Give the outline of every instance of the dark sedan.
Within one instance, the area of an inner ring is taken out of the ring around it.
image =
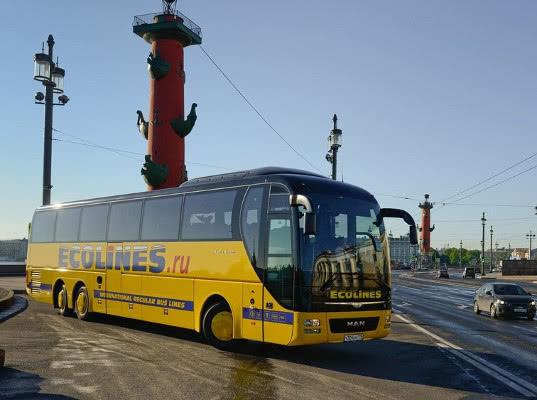
[[[525,317],[530,320],[534,319],[536,312],[536,303],[533,299],[530,293],[526,292],[523,288],[516,284],[508,283],[487,283],[479,288],[476,292],[474,299],[474,310],[476,314],[480,314],[482,310],[490,313],[491,318],[504,317]]]

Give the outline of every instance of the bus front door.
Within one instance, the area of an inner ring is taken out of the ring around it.
[[[263,297],[263,323],[264,341],[284,345],[290,342],[293,332],[294,314],[291,310],[293,305],[294,266],[292,249],[291,220],[288,213],[274,213],[269,215],[268,234],[268,243],[265,260],[264,292]]]

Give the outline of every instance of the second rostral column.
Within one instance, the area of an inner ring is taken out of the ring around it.
[[[141,172],[150,190],[175,187],[187,180],[185,161],[185,138],[191,131],[196,120],[195,103],[191,107],[189,115],[184,118],[184,86],[185,82],[184,61],[184,48],[191,45],[199,45],[202,41],[201,28],[175,10],[176,0],[162,0],[164,8],[163,13],[135,16],[132,31],[151,44],[151,52],[147,60],[150,77],[150,96],[148,121],[145,120],[142,112],[138,111],[138,128],[148,143],[148,153],[145,157],[145,162]]]

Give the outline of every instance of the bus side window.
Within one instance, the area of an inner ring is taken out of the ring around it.
[[[100,204],[102,205],[86,206],[82,208],[80,227],[79,242],[102,242],[106,241],[106,230],[109,208],[108,204]]]
[[[211,191],[191,194],[187,194],[184,201],[181,235],[183,240],[230,240],[234,239],[232,223],[233,219],[233,211],[235,200],[237,196],[237,190],[221,190],[219,191]]]
[[[243,241],[250,259],[255,267],[259,256],[260,219],[261,215],[264,191],[264,187],[260,186],[249,188],[245,198],[241,213],[241,229]]]
[[[167,197],[151,199],[147,199],[144,203],[144,208],[141,233],[141,240],[145,241],[166,240],[178,240],[179,222],[182,196]]]
[[[56,211],[39,211],[35,213],[32,225],[31,238],[31,242],[37,243],[44,242],[52,242],[54,238],[54,232],[56,215]]]
[[[138,240],[141,215],[142,201],[130,201],[128,202],[124,202],[112,203],[110,213],[108,232],[108,241],[115,242],[121,242],[134,241]]]
[[[78,240],[79,223],[81,208],[75,207],[77,208],[70,208],[62,209],[58,210],[57,214],[55,236],[55,242],[77,242]]]

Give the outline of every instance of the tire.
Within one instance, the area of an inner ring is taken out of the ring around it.
[[[481,313],[481,309],[480,311],[477,301],[474,301],[474,310],[475,314],[479,314],[478,315]]]
[[[75,300],[74,304],[74,308],[76,315],[79,320],[87,320],[89,313],[89,308],[90,300],[88,292],[86,286],[81,286],[78,290]]]
[[[535,315],[536,314],[528,314],[527,319],[528,317],[528,320],[532,321],[534,319]]]
[[[206,311],[203,317],[202,326],[202,333],[208,343],[217,348],[223,350],[232,350],[235,344],[233,337],[233,317],[228,305],[222,302],[218,302],[210,306]]]
[[[497,316],[496,308],[494,304],[492,304],[490,308],[490,314],[491,318],[495,319],[499,316]]]
[[[68,299],[66,286],[63,283],[62,285],[56,296],[56,300],[58,305],[58,313],[63,316],[67,316],[72,313],[71,312],[71,311],[68,307]]]

